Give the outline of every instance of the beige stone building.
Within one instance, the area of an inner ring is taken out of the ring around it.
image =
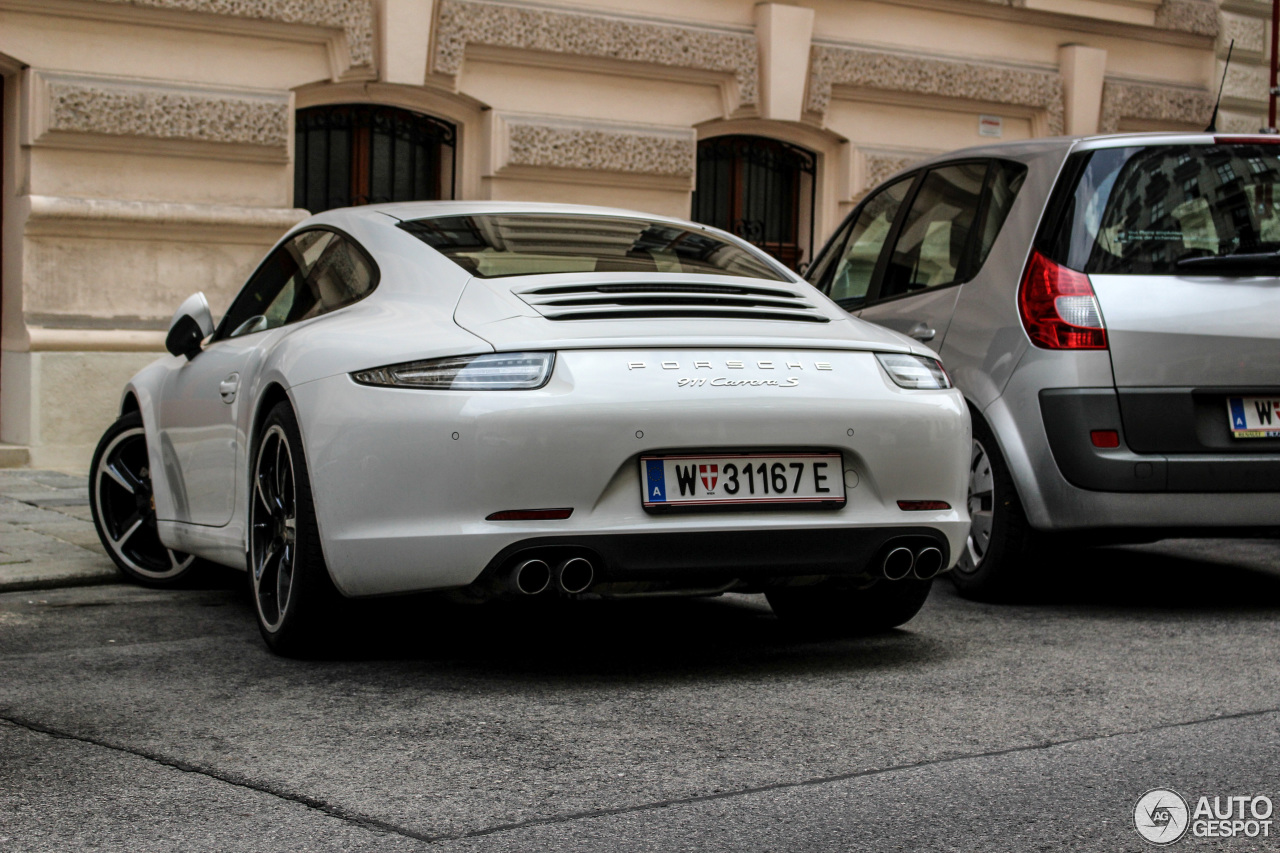
[[[1122,130],[1204,128],[1229,42],[1236,40],[1219,126],[1254,132],[1266,121],[1266,0],[924,0],[648,0],[39,0],[0,0],[2,184],[0,438],[7,463],[85,469],[97,437],[114,416],[122,381],[160,352],[169,315],[186,295],[202,289],[219,314],[272,242],[310,209],[401,198],[526,199],[607,204],[696,218],[736,230],[793,264],[803,262],[867,188],[918,157],[987,140]]]

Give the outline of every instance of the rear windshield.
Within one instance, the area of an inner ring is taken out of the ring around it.
[[[788,280],[759,255],[707,232],[667,223],[630,218],[582,215],[526,214],[487,214],[481,215],[436,217],[402,222],[398,225],[476,276],[486,278],[572,272],[689,273],[738,276],[779,281]]]
[[[1088,160],[1082,169],[1067,169],[1079,175],[1059,220],[1066,226],[1048,238],[1052,259],[1078,271],[1099,274],[1184,274],[1241,271],[1250,257],[1280,250],[1280,211],[1276,206],[1275,190],[1280,170],[1280,145],[1258,144],[1149,146],[1103,149],[1078,155]],[[1232,261],[1197,260],[1230,257]]]

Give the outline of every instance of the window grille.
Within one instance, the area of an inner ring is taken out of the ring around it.
[[[295,131],[295,204],[314,213],[337,207],[396,201],[453,199],[455,191],[455,164],[456,126],[439,119],[393,107],[360,104],[356,105],[329,105],[298,110]]]
[[[769,138],[737,135],[711,138],[698,143],[696,188],[692,202],[692,219],[732,232],[768,252],[792,269],[811,258],[813,247],[814,185],[816,174],[816,155],[802,148]]]

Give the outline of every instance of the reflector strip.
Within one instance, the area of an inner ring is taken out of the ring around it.
[[[1090,434],[1092,443],[1095,447],[1102,448],[1115,448],[1119,447],[1119,438],[1118,431],[1114,430],[1093,430]]]
[[[939,500],[899,500],[897,503],[900,509],[906,511],[933,511],[950,510],[951,506],[948,502]]]
[[[569,518],[574,508],[556,508],[554,509],[530,509],[499,511],[486,516],[486,520],[495,521],[538,520],[559,520]]]

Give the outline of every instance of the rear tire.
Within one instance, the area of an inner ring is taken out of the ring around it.
[[[325,652],[333,638],[342,596],[333,585],[323,555],[297,419],[288,403],[281,402],[270,411],[257,436],[250,481],[249,584],[261,633],[268,647],[277,654],[294,657],[309,657]]]
[[[95,451],[90,468],[89,500],[93,521],[102,544],[113,561],[126,576],[139,584],[155,587],[173,587],[186,584],[203,570],[204,564],[192,555],[170,549],[159,539],[149,457],[141,413],[133,412],[121,417],[106,430]]]
[[[992,431],[978,414],[973,413],[973,442],[970,470],[968,507],[972,521],[967,542],[950,576],[958,592],[966,598],[983,601],[997,601],[1011,597],[1024,586],[1027,574],[1025,568],[1038,541],[1035,532],[1029,525],[1007,465]]]
[[[778,618],[805,630],[828,635],[855,636],[882,633],[909,622],[922,608],[928,596],[933,581],[910,578],[898,581],[879,580],[868,588],[857,589],[835,580],[807,587],[778,587],[767,592],[766,597]]]

